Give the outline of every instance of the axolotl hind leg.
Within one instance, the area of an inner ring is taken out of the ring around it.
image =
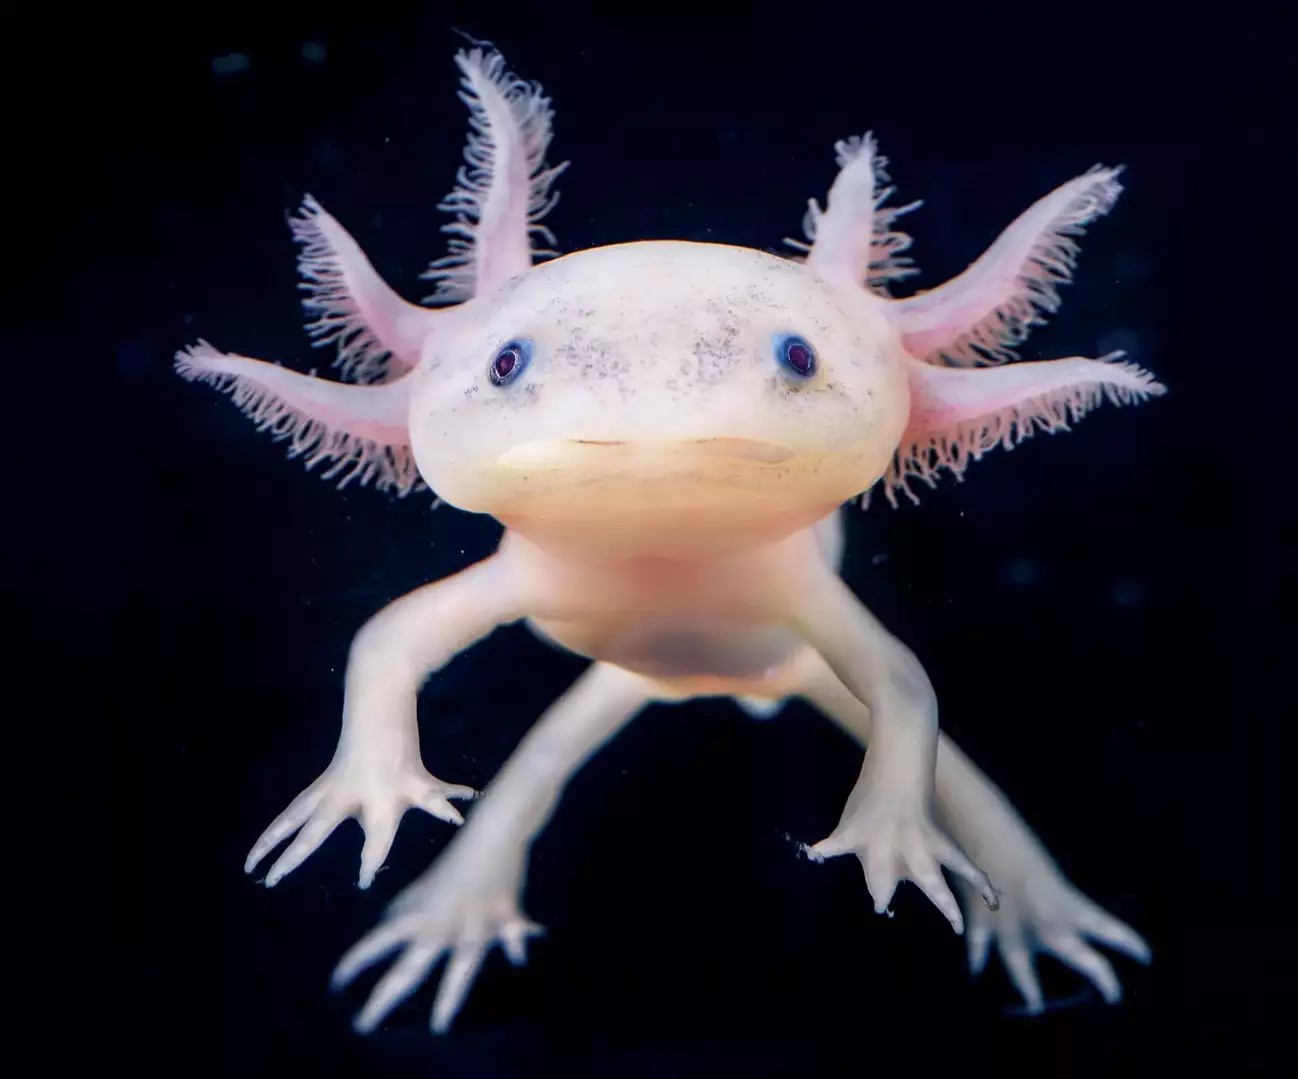
[[[542,715],[472,810],[467,822],[429,871],[397,897],[383,922],[342,957],[333,979],[338,988],[390,952],[401,948],[400,956],[379,981],[355,1022],[358,1031],[370,1031],[419,985],[442,955],[449,956],[431,1014],[431,1027],[437,1034],[448,1030],[491,947],[499,942],[513,963],[523,963],[526,938],[539,930],[520,910],[529,847],[549,819],[567,781],[588,758],[650,702],[654,687],[647,680],[607,664],[595,663]]]

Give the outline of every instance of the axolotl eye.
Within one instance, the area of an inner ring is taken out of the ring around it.
[[[784,369],[791,375],[798,379],[810,379],[817,371],[817,358],[813,347],[802,337],[792,334],[783,334],[776,337],[774,344],[776,358]]]
[[[531,357],[531,347],[529,342],[522,340],[513,340],[500,348],[492,359],[488,373],[493,384],[501,386],[517,378],[527,366]]]

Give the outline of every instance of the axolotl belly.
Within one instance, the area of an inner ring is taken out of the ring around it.
[[[683,696],[705,694],[732,695],[739,693],[756,696],[776,695],[784,669],[802,644],[792,632],[778,626],[754,627],[739,619],[710,618],[682,613],[675,616],[663,612],[646,620],[595,616],[580,621],[531,623],[538,635],[582,656],[608,662],[653,680]]]
[[[473,119],[465,168],[443,207],[453,213],[449,253],[429,267],[436,291],[424,305],[408,302],[383,281],[344,227],[309,197],[293,222],[315,344],[338,346],[339,381],[199,345],[177,354],[177,372],[227,391],[244,411],[326,476],[404,495],[429,488],[451,507],[494,516],[506,530],[495,554],[390,603],[357,632],[345,672],[341,736],[333,762],[257,839],[245,864],[250,873],[286,841],[264,879],[274,886],[351,816],[364,830],[359,883],[367,888],[386,858],[402,815],[414,807],[461,827],[434,864],[338,964],[338,984],[396,952],[356,1021],[371,1030],[445,958],[431,1025],[445,1031],[494,943],[520,963],[534,926],[520,908],[529,850],[573,772],[651,702],[723,695],[764,716],[801,697],[868,749],[835,831],[803,849],[813,858],[857,856],[875,909],[884,912],[901,880],[913,881],[968,940],[970,967],[981,969],[993,944],[1031,1011],[1046,1006],[1032,962],[1039,952],[1058,957],[1116,1002],[1120,983],[1098,944],[1147,960],[1142,938],[1071,885],[1002,793],[939,731],[937,701],[920,661],[881,625],[840,578],[841,508],[879,490],[892,503],[991,451],[1070,424],[1103,400],[1130,402],[1163,392],[1148,373],[1113,356],[1018,363],[1011,350],[1057,301],[1076,259],[1075,236],[1118,197],[1117,169],[1095,167],[1033,203],[965,272],[938,288],[893,299],[889,286],[911,274],[897,208],[886,207],[884,164],[869,136],[842,141],[825,208],[812,201],[799,254],[788,257],[722,244],[634,241],[561,256],[536,248],[561,168],[546,165],[552,110],[539,88],[510,75],[499,55],[476,48],[457,57]],[[593,662],[543,714],[465,819],[451,802],[477,793],[429,774],[420,755],[416,700],[423,681],[498,626],[523,620],[543,637]]]
[[[801,663],[814,661],[803,639],[776,620],[764,623],[750,608],[753,574],[762,572],[761,558],[738,552],[725,559],[686,560],[656,557],[639,558],[628,564],[583,563],[579,576],[570,565],[547,565],[545,551],[532,550],[523,556],[539,560],[535,572],[542,578],[559,581],[575,595],[595,598],[568,619],[529,619],[529,625],[539,637],[580,655],[614,664],[653,679],[663,698],[682,699],[697,696],[735,696],[760,715],[771,715],[797,688]],[[809,530],[817,553],[837,570],[843,544],[842,516],[835,510]]]

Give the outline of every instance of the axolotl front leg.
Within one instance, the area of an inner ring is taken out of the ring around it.
[[[1149,962],[1150,950],[1139,934],[1073,886],[1005,795],[950,739],[940,732],[936,754],[935,803],[937,819],[995,883],[1000,903],[995,911],[986,906],[963,879],[956,882],[965,895],[969,967],[976,975],[983,969],[993,942],[1008,974],[1032,1014],[1044,1010],[1045,1001],[1032,959],[1039,953],[1051,954],[1094,983],[1107,1003],[1117,1003],[1122,989],[1113,968],[1091,942],[1103,944],[1141,962]],[[872,743],[871,713],[834,675],[818,657],[809,656],[797,678],[797,692],[865,747]]]
[[[992,881],[936,824],[931,815],[938,739],[937,700],[928,678],[916,657],[878,622],[830,567],[812,550],[800,550],[811,542],[805,539],[784,545],[789,562],[780,578],[794,585],[783,593],[786,616],[872,718],[871,747],[839,824],[832,834],[809,848],[809,855],[817,859],[853,853],[860,858],[876,911],[885,911],[901,879],[913,880],[948,919],[957,933],[965,927],[960,909],[940,870],[944,867],[966,881],[995,909],[999,901]]]
[[[539,930],[520,910],[529,847],[551,816],[562,790],[573,773],[652,699],[654,685],[642,677],[605,663],[595,663],[543,714],[490,785],[465,824],[431,868],[397,897],[383,922],[345,955],[335,971],[334,986],[342,986],[389,952],[401,948],[401,955],[376,985],[354,1025],[362,1032],[371,1030],[424,980],[432,966],[446,953],[449,957],[432,1010],[431,1027],[437,1033],[449,1028],[491,947],[499,941],[513,963],[523,963],[526,937]]]
[[[360,887],[368,887],[387,855],[404,811],[414,806],[457,825],[463,819],[448,799],[474,797],[473,788],[440,781],[425,770],[420,757],[417,721],[417,695],[424,678],[501,624],[520,618],[521,593],[507,564],[495,555],[455,575],[416,590],[386,607],[366,624],[353,641],[346,672],[342,730],[334,758],[321,777],[299,795],[256,841],[244,868],[249,873],[282,841],[298,833],[267,874],[264,882],[271,887],[300,864],[348,817],[357,816],[365,833],[359,878]]]

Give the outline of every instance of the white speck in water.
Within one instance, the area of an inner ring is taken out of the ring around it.
[[[326,57],[326,50],[323,43],[314,41],[303,42],[301,49],[301,53],[304,59],[309,62],[319,64],[324,62]]]

